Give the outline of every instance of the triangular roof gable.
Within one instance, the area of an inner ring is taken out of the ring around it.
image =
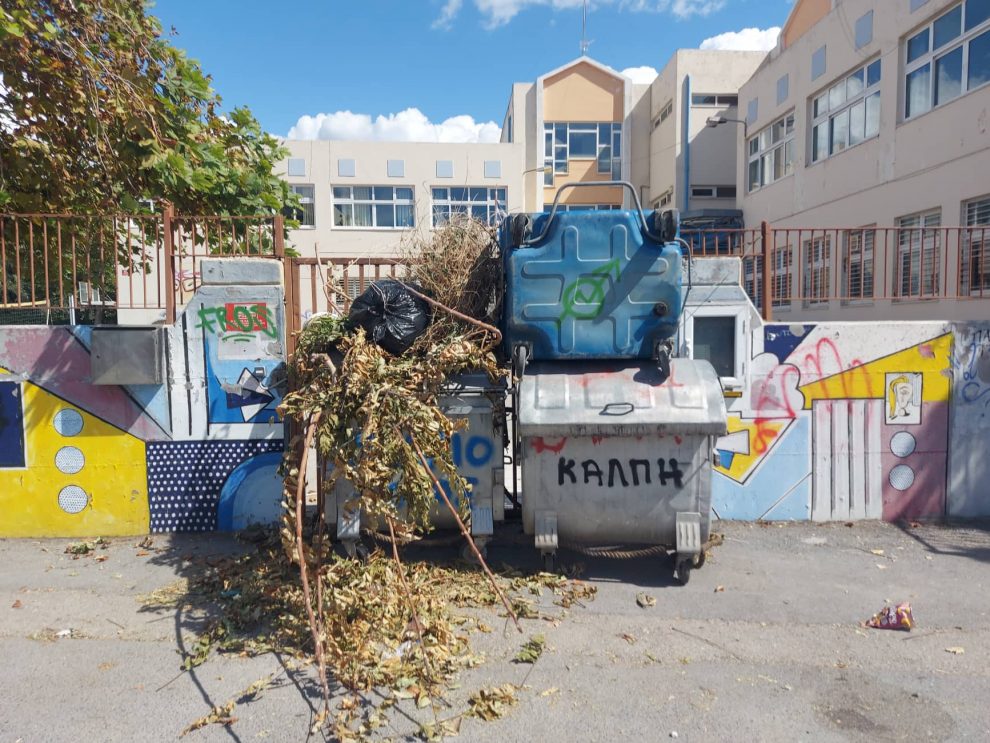
[[[587,64],[609,75],[630,84],[632,80],[614,69],[587,56],[580,56],[561,66],[542,75],[538,78],[538,82],[541,87],[546,79],[553,77],[571,68],[583,63]]]

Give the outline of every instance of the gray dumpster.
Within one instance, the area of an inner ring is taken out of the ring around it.
[[[664,380],[655,364],[626,362],[542,363],[529,365],[519,387],[519,423],[522,451],[523,518],[525,533],[533,535],[550,568],[559,540],[579,544],[612,543],[662,545],[677,551],[677,577],[685,583],[692,566],[700,563],[710,528],[713,439],[726,433],[726,413],[719,380],[709,362],[673,358],[670,376]]]
[[[466,426],[455,433],[451,440],[453,463],[470,486],[471,532],[478,547],[483,550],[493,534],[494,523],[504,520],[504,468],[503,415],[501,411],[505,393],[504,384],[492,385],[485,374],[469,373],[460,375],[447,384],[439,402],[442,411],[453,420],[466,419]],[[351,507],[355,494],[353,487],[347,480],[337,480],[333,495],[326,500],[327,522],[336,525],[337,535],[349,553],[353,553],[360,537],[361,515]],[[456,529],[456,522],[438,494],[431,520],[433,526],[440,529]],[[454,502],[449,483],[441,478],[441,485]],[[377,524],[365,523],[366,528],[378,528]]]

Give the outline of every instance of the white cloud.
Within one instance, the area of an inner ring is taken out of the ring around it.
[[[502,131],[494,121],[477,122],[470,115],[460,115],[449,118],[439,123],[432,123],[418,108],[408,108],[397,113],[379,115],[374,119],[368,114],[354,113],[349,110],[301,116],[286,136],[290,139],[381,140],[388,141],[443,142],[451,143],[498,142]]]
[[[616,5],[619,9],[637,12],[668,12],[680,20],[696,16],[706,16],[724,7],[726,0],[594,0],[593,6]],[[532,6],[543,6],[555,9],[576,9],[582,6],[584,0],[473,0],[475,6],[483,17],[488,28],[495,28],[506,24],[522,11]],[[463,4],[463,0],[447,0],[433,26],[439,28],[449,28]]]
[[[767,51],[776,46],[781,29],[775,26],[762,30],[756,27],[746,28],[739,31],[726,32],[703,40],[699,48],[705,50]]]
[[[446,30],[451,28],[454,19],[460,10],[463,0],[447,0],[442,8],[440,16],[436,19],[432,25],[436,29],[442,29]]]
[[[622,69],[621,74],[631,79],[634,84],[651,84],[656,77],[658,73],[655,68],[648,66],[640,66]]]

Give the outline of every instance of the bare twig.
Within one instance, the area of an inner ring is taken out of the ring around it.
[[[520,634],[522,630],[517,617],[504,593],[498,585],[496,580],[485,560],[478,549],[469,531],[430,467],[428,462],[422,451],[410,433],[409,439],[424,469],[428,474],[436,491],[440,495],[453,516],[460,530],[487,577],[490,584],[500,599]]]
[[[494,336],[494,341],[488,348],[500,345],[502,338],[502,334],[499,329],[489,324],[471,317],[447,306],[417,291],[407,284],[404,286],[410,293],[436,308],[441,309],[458,319],[473,325],[490,333]]]

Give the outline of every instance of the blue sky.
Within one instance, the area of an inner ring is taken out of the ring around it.
[[[265,128],[275,134],[305,137],[471,140],[497,137],[512,82],[529,81],[579,55],[582,0],[367,0],[360,2],[317,0],[159,0],[152,12],[179,33],[172,41],[202,63],[228,107],[248,104]],[[724,33],[715,46],[765,47],[790,10],[790,0],[591,0],[589,14],[590,56],[619,70],[636,67],[661,68],[676,48],[693,48]]]

